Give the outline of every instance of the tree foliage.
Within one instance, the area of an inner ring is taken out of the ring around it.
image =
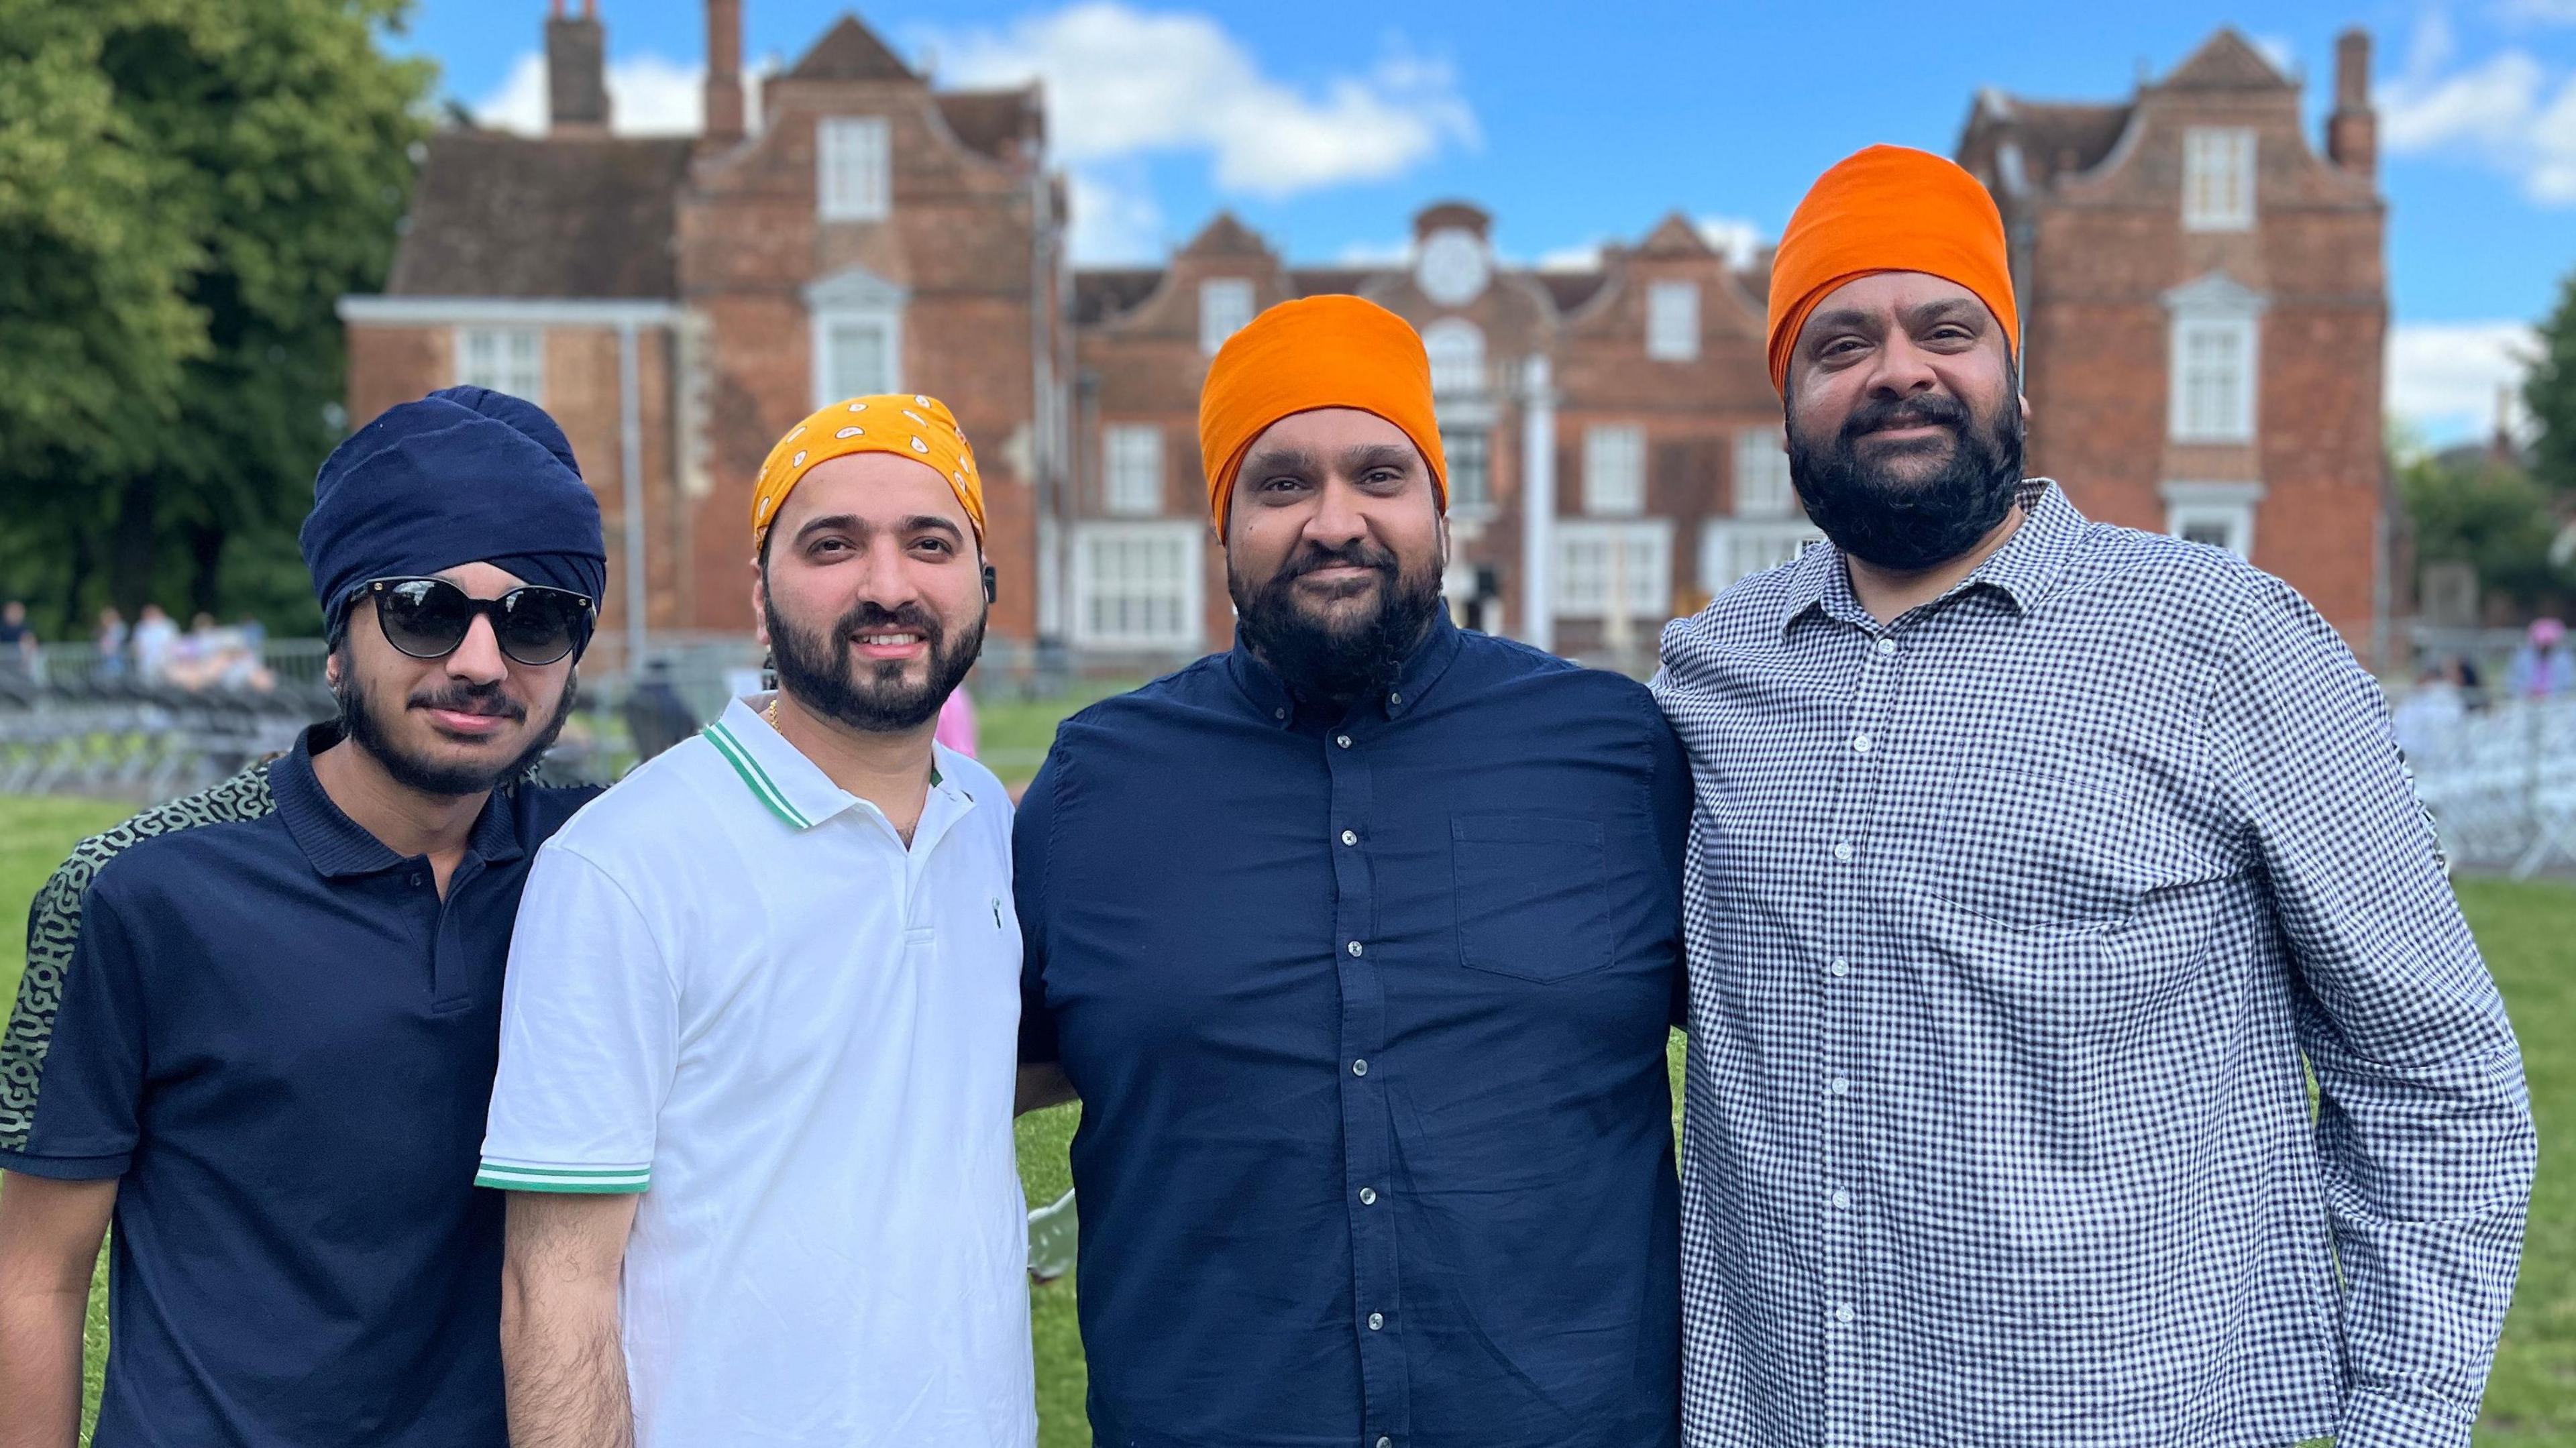
[[[2533,446],[2533,472],[2543,483],[2562,494],[2576,495],[2576,270],[2562,281],[2559,299],[2551,314],[2539,324],[2539,350],[2524,383],[2524,400],[2538,431]]]
[[[309,625],[310,602],[299,597],[292,543],[314,468],[338,437],[345,354],[334,299],[379,286],[390,260],[435,72],[427,62],[386,57],[377,35],[400,26],[410,0],[0,0],[0,519],[0,587],[28,594],[42,624],[61,630],[109,597],[130,612],[148,599],[180,611],[259,611],[281,626]]]
[[[2420,456],[2402,465],[2399,478],[2420,562],[2461,562],[2473,566],[2483,593],[2512,599],[2527,607],[2539,607],[2576,592],[2576,578],[2552,560],[2552,543],[2559,530],[2551,493],[2522,469],[2489,457],[2456,452],[2442,456]]]

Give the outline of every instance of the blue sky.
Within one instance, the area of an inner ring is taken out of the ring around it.
[[[1721,239],[1774,236],[1813,175],[1852,149],[1882,140],[1947,150],[1980,86],[2037,98],[2117,100],[2230,23],[2306,78],[2312,118],[2328,105],[2335,33],[2356,22],[2373,32],[2396,329],[2390,404],[2437,439],[2484,430],[2522,327],[2546,310],[2576,259],[2576,0],[2355,0],[2350,5],[2170,3],[2105,11],[2052,3],[1934,10],[1880,4],[1535,6],[1499,0],[1305,0],[1293,6],[1126,0],[950,0],[937,6],[887,3],[860,13],[901,51],[954,85],[1046,77],[1058,160],[1075,178],[1078,250],[1092,262],[1148,261],[1229,207],[1301,262],[1400,255],[1412,212],[1430,199],[1465,196],[1495,213],[1497,247],[1512,258],[1568,264],[1604,238],[1634,238],[1678,210]],[[423,0],[401,45],[439,60],[446,93],[497,122],[531,125],[542,115],[541,0]],[[704,52],[702,7],[687,0],[603,0],[621,129],[689,129]],[[828,0],[745,0],[745,54],[754,66],[793,61],[845,8]]]

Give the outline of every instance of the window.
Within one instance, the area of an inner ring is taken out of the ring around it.
[[[1711,519],[1702,529],[1699,575],[1702,587],[1713,595],[1737,581],[1793,559],[1804,545],[1821,537],[1820,532],[1803,517],[1772,520]]]
[[[897,391],[896,324],[892,317],[818,317],[817,326],[823,353],[819,370],[821,382],[813,405],[820,407],[844,398]]]
[[[2254,435],[2255,358],[2256,324],[2253,318],[2211,317],[2179,317],[2173,324],[2171,422],[2172,438],[2179,442],[2241,443],[2251,441]]]
[[[1632,516],[1643,511],[1645,496],[1643,428],[1632,425],[1596,425],[1586,429],[1584,455],[1584,512],[1596,516]]]
[[[1120,424],[1104,428],[1103,506],[1109,513],[1136,516],[1153,516],[1163,511],[1163,457],[1161,429],[1150,425]]]
[[[1474,395],[1486,391],[1484,340],[1480,329],[1473,324],[1455,317],[1436,321],[1423,330],[1422,337],[1428,358],[1433,391],[1436,396]]]
[[[2168,533],[2185,540],[2223,548],[2249,560],[2252,554],[2254,515],[2265,489],[2259,482],[2167,482],[2160,489],[2168,507]]]
[[[1685,281],[1659,281],[1651,284],[1648,293],[1647,353],[1652,360],[1689,361],[1699,355],[1699,291],[1697,283]]]
[[[535,327],[460,328],[456,336],[456,373],[458,384],[479,386],[543,405],[542,331]]]
[[[1200,286],[1199,313],[1201,348],[1212,356],[1232,334],[1249,323],[1254,314],[1254,296],[1252,282],[1239,278],[1220,278],[1203,281]]]
[[[1201,525],[1194,522],[1078,523],[1074,536],[1075,642],[1083,646],[1151,650],[1196,650],[1201,644]]]
[[[1443,433],[1441,444],[1447,468],[1451,511],[1490,511],[1493,505],[1490,470],[1490,434],[1481,430],[1462,430]]]
[[[1783,518],[1798,512],[1781,431],[1771,428],[1748,429],[1737,434],[1734,458],[1734,513],[1743,518]]]
[[[1622,522],[1565,520],[1557,524],[1555,594],[1555,611],[1558,617],[1603,618],[1611,614],[1614,601],[1624,601],[1623,613],[1631,619],[1659,622],[1670,615],[1670,520],[1655,519]]]
[[[821,218],[828,221],[880,221],[890,214],[890,142],[888,122],[878,117],[827,117],[819,122],[817,132],[818,201]]]
[[[2255,131],[2239,128],[2192,128],[2186,132],[2183,211],[2185,229],[2196,231],[2250,230],[2255,220]]]

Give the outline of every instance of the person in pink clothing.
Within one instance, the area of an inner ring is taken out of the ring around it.
[[[937,743],[970,758],[977,757],[977,727],[974,709],[965,689],[961,687],[951,691],[941,709],[935,727],[934,738]]]

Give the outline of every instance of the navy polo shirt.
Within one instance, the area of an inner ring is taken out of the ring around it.
[[[29,970],[0,1062],[0,1169],[62,1179],[118,1179],[109,1298],[111,1348],[95,1442],[102,1448],[136,1445],[404,1445],[409,1448],[498,1448],[506,1442],[497,1324],[503,1196],[472,1187],[495,1064],[504,961],[524,877],[535,848],[596,791],[515,786],[492,795],[442,901],[426,858],[401,858],[341,813],[315,780],[310,751],[336,738],[324,725],[283,756],[84,843],[31,911]]]
[[[1085,1103],[1071,1158],[1080,1204],[1079,1302],[1095,1441],[1130,1448],[1656,1448],[1678,1437],[1678,1227],[1665,1041],[1680,984],[1679,886],[1691,785],[1679,744],[1643,686],[1499,639],[1456,631],[1442,619],[1387,694],[1333,715],[1302,706],[1242,646],[1068,719],[1016,822],[1017,888],[1025,938],[1023,1057],[1060,1061]]]

